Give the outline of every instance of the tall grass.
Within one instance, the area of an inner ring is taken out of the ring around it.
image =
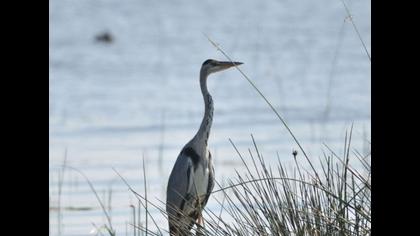
[[[212,235],[345,235],[370,235],[370,225],[371,221],[370,212],[371,203],[370,192],[371,188],[370,181],[370,155],[362,157],[351,151],[350,134],[345,141],[345,152],[340,156],[330,150],[320,160],[321,170],[306,168],[308,163],[302,161],[297,154],[293,156],[295,165],[293,169],[286,168],[279,158],[276,166],[271,166],[266,164],[254,140],[255,153],[249,152],[251,164],[245,160],[242,154],[237,153],[241,158],[246,169],[245,173],[236,172],[237,178],[229,181],[229,186],[215,191],[222,192],[227,201],[222,209],[235,220],[227,221],[208,210],[208,214],[212,216],[207,221],[207,234]],[[356,164],[361,164],[361,170],[352,166]],[[350,163],[351,159],[356,162],[352,165]]]
[[[371,235],[371,183],[370,152],[364,155],[352,148],[352,128],[346,134],[344,141],[343,150],[339,153],[331,149],[328,145],[324,144],[325,151],[323,157],[319,158],[318,164],[310,159],[303,158],[296,150],[287,157],[283,157],[277,152],[277,163],[266,163],[265,159],[256,140],[251,136],[253,146],[246,155],[230,140],[232,146],[241,160],[243,167],[243,171],[236,171],[236,177],[228,180],[223,188],[217,181],[218,188],[213,191],[210,201],[214,201],[219,204],[211,210],[205,209],[205,226],[192,230],[191,235]],[[132,204],[132,221],[128,224],[133,230],[131,235],[167,235],[167,225],[158,225],[150,212],[151,208],[157,209],[163,216],[167,218],[163,201],[158,204],[152,202],[148,199],[147,190],[146,168],[143,160],[144,188],[140,194],[114,169],[138,200],[137,208]],[[101,200],[92,184],[82,172],[69,166],[66,167],[81,173],[90,186],[98,201],[108,222],[102,227],[94,226],[101,235],[117,235],[112,227],[110,212]],[[157,230],[151,230],[144,216],[150,218]],[[291,159],[294,166],[287,166]],[[217,193],[222,194],[222,199],[218,199]],[[138,214],[136,218],[136,209]]]
[[[346,21],[347,19],[351,22],[354,29],[360,41],[361,42],[367,56],[370,62],[371,60],[371,56],[364,42],[358,29],[358,28],[355,23],[352,15],[350,10],[344,0],[341,0],[342,3],[346,11],[347,14]]]
[[[248,156],[242,154],[232,140],[230,141],[238,156],[243,162],[244,172],[236,171],[236,178],[228,180],[227,186],[219,188],[213,191],[210,201],[217,201],[218,207],[214,210],[205,209],[205,226],[193,229],[190,235],[356,235],[371,235],[371,183],[370,153],[364,156],[351,147],[352,129],[346,133],[342,153],[338,154],[328,146],[324,144],[326,150],[323,157],[319,158],[319,168],[311,168],[318,165],[310,159],[302,158],[300,154],[296,151],[290,154],[289,160],[293,160],[294,165],[288,167],[277,153],[277,164],[267,164],[252,134],[253,150],[248,149]],[[149,202],[147,195],[143,196],[134,190],[120,175],[133,194],[141,201],[147,215],[151,207],[158,209],[166,217],[163,201],[160,205]],[[161,235],[167,232],[166,225],[158,225],[154,222],[159,231],[155,232],[139,224],[135,226],[142,234]],[[223,200],[216,199],[216,193],[222,193]]]
[[[85,180],[86,181],[99,204],[106,219],[106,223],[100,227],[97,227],[94,223],[93,225],[98,233],[102,234],[103,229],[108,235],[112,236],[115,236],[116,234],[115,230],[112,225],[112,222],[110,212],[111,208],[109,205],[108,208],[107,208],[103,200],[100,198],[98,193],[89,179],[82,171],[76,168],[68,165],[64,167],[74,171],[81,175]],[[111,195],[112,191],[110,191]]]
[[[67,162],[67,148],[66,148],[64,153],[64,157],[62,167],[60,171],[59,169],[58,176],[58,190],[57,209],[57,223],[58,235],[60,236],[62,232],[62,227],[61,229],[62,223],[62,209],[61,205],[62,187],[63,185],[65,172],[66,168],[65,169]]]

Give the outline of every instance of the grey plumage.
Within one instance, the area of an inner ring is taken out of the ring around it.
[[[207,89],[207,78],[209,74],[227,69],[234,66],[242,64],[241,62],[222,62],[209,59],[204,62],[200,71],[200,86],[204,101],[205,107],[204,116],[199,129],[195,136],[184,146],[177,159],[170,175],[167,188],[167,193],[166,210],[168,214],[169,229],[171,235],[189,235],[191,229],[196,221],[201,219],[201,214],[209,198],[214,186],[214,169],[210,152],[208,149],[208,140],[213,118],[213,100]]]

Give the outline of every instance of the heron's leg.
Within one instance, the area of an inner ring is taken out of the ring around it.
[[[198,213],[199,211],[198,216],[196,221],[201,227],[203,222],[202,217],[202,208],[199,196],[197,199],[197,206],[195,206],[199,209],[198,211]]]
[[[203,220],[202,215],[200,212],[198,218],[198,222],[202,227],[203,224]]]
[[[202,213],[200,212],[197,218],[197,223],[196,221],[197,228],[196,235],[199,236],[204,236],[203,230],[204,228],[203,222],[204,223],[202,215]]]

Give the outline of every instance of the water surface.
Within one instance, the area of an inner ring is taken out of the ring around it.
[[[146,161],[148,194],[154,198],[165,199],[166,181],[181,147],[193,137],[201,121],[204,107],[199,87],[198,74],[202,62],[209,58],[225,60],[224,56],[211,45],[202,33],[207,34],[215,41],[234,59],[246,63],[240,67],[255,83],[285,119],[309,155],[315,160],[326,150],[322,143],[326,143],[340,154],[343,148],[345,132],[354,124],[353,147],[363,152],[369,150],[366,140],[370,140],[370,62],[352,25],[341,2],[337,0],[309,1],[270,0],[266,1],[189,1],[89,0],[85,1],[65,0],[50,0],[50,167],[50,207],[58,205],[58,173],[67,147],[66,164],[83,172],[91,181],[101,197],[108,205],[108,195],[111,190],[112,222],[119,235],[125,235],[127,222],[132,220],[130,204],[137,205],[137,201],[112,169],[118,170],[136,190],[143,193],[142,156]],[[229,141],[229,137],[246,156],[252,145],[252,133],[267,162],[275,163],[278,154],[283,162],[292,161],[292,150],[298,148],[279,120],[239,72],[234,69],[210,76],[208,86],[215,103],[214,121],[209,143],[215,160],[216,178],[220,182],[234,175],[233,169],[243,169],[239,158]],[[94,228],[93,223],[99,227],[106,222],[93,193],[81,175],[69,169],[65,172],[60,203],[62,207],[92,207],[85,211],[63,211],[60,228],[56,211],[50,211],[50,235],[87,235]],[[346,1],[362,37],[370,53],[370,1]],[[110,44],[94,42],[95,36],[104,31],[110,32],[116,39]],[[217,210],[218,204],[212,197],[208,204],[208,209]],[[159,224],[167,225],[158,212],[153,212]]]

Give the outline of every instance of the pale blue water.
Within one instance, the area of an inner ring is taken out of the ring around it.
[[[203,105],[198,82],[198,73],[202,62],[208,58],[225,60],[224,56],[211,45],[203,34],[207,34],[215,41],[234,59],[246,63],[241,67],[279,111],[309,154],[315,159],[322,155],[323,141],[340,152],[343,146],[345,132],[354,121],[353,146],[362,151],[368,147],[364,139],[370,139],[370,62],[350,22],[346,19],[346,12],[340,0],[302,1],[271,0],[265,1],[195,1],[85,0],[50,0],[50,187],[51,205],[57,204],[57,171],[64,158],[64,149],[68,149],[67,164],[81,170],[88,176],[101,196],[112,187],[112,216],[118,235],[125,235],[126,225],[131,219],[130,203],[136,204],[135,197],[131,195],[112,169],[116,168],[139,191],[143,190],[142,155],[146,157],[149,189],[150,196],[164,199],[167,178],[177,155],[182,147],[195,133],[202,119]],[[250,134],[254,136],[268,162],[276,160],[276,151],[285,163],[292,157],[291,152],[298,147],[269,108],[238,71],[231,70],[210,76],[208,86],[215,103],[214,121],[209,144],[215,158],[216,179],[221,180],[233,175],[233,168],[241,169],[240,160],[227,139],[231,138],[244,155],[252,145]],[[63,211],[61,235],[87,235],[93,227],[92,222],[99,226],[106,222],[96,200],[82,176],[69,170],[65,175],[61,202],[63,206],[93,206],[95,211]],[[346,1],[362,37],[370,53],[370,1]],[[107,30],[116,38],[112,44],[95,43],[94,36]],[[51,211],[51,235],[58,235],[56,212]],[[210,199],[208,207],[217,210],[217,202]],[[327,121],[323,118],[328,101],[330,105]],[[158,222],[165,223],[156,212]]]

